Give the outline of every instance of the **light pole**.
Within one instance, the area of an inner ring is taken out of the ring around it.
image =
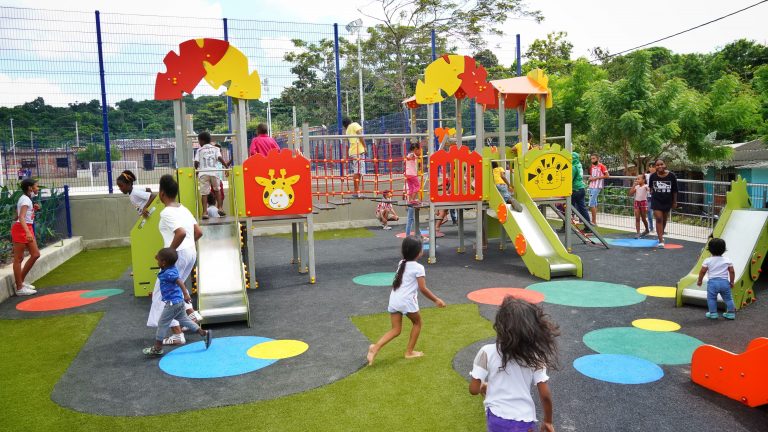
[[[272,130],[271,107],[271,98],[268,94],[269,92],[269,82],[267,77],[262,80],[262,88],[264,93],[268,95],[267,118],[268,128],[268,134],[271,138],[272,134]]]
[[[361,46],[360,39],[360,34],[363,22],[361,19],[356,19],[346,25],[346,30],[350,33],[357,33],[358,68],[359,82],[360,106],[360,124],[364,127],[365,118],[364,115],[364,98],[363,89],[362,66]]]

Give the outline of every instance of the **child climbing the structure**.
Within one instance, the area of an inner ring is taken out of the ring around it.
[[[150,356],[158,356],[163,354],[163,341],[173,321],[177,321],[189,329],[196,332],[204,338],[206,350],[210,347],[213,332],[204,330],[198,326],[196,322],[189,318],[185,310],[185,303],[190,303],[191,299],[175,265],[178,258],[177,251],[169,246],[160,250],[155,257],[161,270],[158,274],[158,278],[162,299],[164,306],[158,323],[154,345],[143,349],[144,354]]]
[[[383,199],[377,204],[376,211],[376,216],[378,220],[382,223],[382,229],[386,230],[390,230],[393,228],[387,224],[390,221],[399,221],[399,216],[395,212],[391,203],[392,195],[392,191],[388,190],[382,191]]]
[[[629,195],[634,197],[634,211],[636,230],[636,238],[644,237],[649,234],[649,227],[647,217],[647,208],[649,192],[649,187],[646,183],[646,178],[644,174],[640,174],[636,178],[633,185],[629,191]],[[640,232],[640,224],[641,220],[645,228],[642,234]]]
[[[494,327],[497,334],[496,343],[484,345],[477,354],[473,362],[469,391],[471,395],[483,394],[486,414],[487,430],[491,432],[512,431],[533,431],[535,427],[536,411],[531,392],[531,385],[536,384],[542,405],[544,418],[540,430],[554,432],[552,399],[548,383],[547,367],[555,367],[557,354],[555,339],[559,334],[557,325],[551,322],[541,307],[507,295],[497,312]]]
[[[735,305],[732,296],[731,290],[734,284],[735,274],[732,261],[727,257],[722,256],[726,250],[726,242],[720,238],[712,238],[708,243],[707,247],[712,256],[705,259],[700,270],[697,282],[698,287],[702,285],[704,276],[708,274],[707,289],[707,298],[708,312],[704,315],[710,319],[718,320],[717,303],[719,293],[726,305],[726,311],[722,316],[729,320],[735,320]]]
[[[376,343],[369,346],[367,356],[368,366],[372,365],[378,352],[388,343],[401,334],[403,315],[406,315],[413,324],[405,354],[406,359],[421,357],[425,354],[414,349],[419,337],[422,324],[421,317],[419,313],[418,296],[419,291],[441,308],[446,306],[445,302],[436,296],[427,288],[425,280],[425,268],[416,261],[423,255],[423,247],[421,239],[417,237],[406,237],[403,241],[401,248],[403,258],[399,263],[398,268],[390,295],[388,310],[390,314],[392,328],[383,335]]]
[[[148,187],[145,191],[134,187],[133,186],[137,178],[135,174],[129,170],[125,170],[116,178],[116,183],[120,191],[124,194],[129,195],[129,199],[133,207],[137,210],[138,214],[145,217],[149,217],[149,208],[155,196]]]
[[[498,165],[496,161],[492,162],[494,183],[497,189],[507,204],[511,205],[512,209],[517,212],[522,212],[523,209],[520,203],[512,197],[510,189],[513,189],[506,178],[506,170]]]
[[[407,199],[408,203],[418,203],[418,195],[421,187],[418,170],[418,161],[421,157],[421,147],[420,143],[416,142],[410,145],[409,152],[405,158],[405,170],[404,174],[406,179]]]

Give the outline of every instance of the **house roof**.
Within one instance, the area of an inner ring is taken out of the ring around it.
[[[734,149],[733,156],[728,165],[734,167],[746,167],[753,168],[752,165],[764,163],[768,163],[768,146],[761,139],[748,142],[729,145]]]

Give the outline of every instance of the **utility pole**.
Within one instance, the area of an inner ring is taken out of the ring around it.
[[[357,33],[358,68],[359,85],[360,107],[360,125],[364,128],[365,119],[364,110],[364,92],[363,94],[362,62],[361,47],[360,34],[363,22],[360,18],[347,24],[346,29],[349,33]]]

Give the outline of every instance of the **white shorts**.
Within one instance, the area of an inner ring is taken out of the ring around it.
[[[209,195],[211,192],[211,190],[219,192],[220,188],[221,182],[217,176],[213,175],[203,174],[199,176],[198,183],[199,191],[201,195]]]
[[[415,299],[403,299],[396,302],[390,301],[387,309],[389,313],[399,313],[404,314],[420,312],[419,311],[418,301]]]
[[[175,265],[179,273],[180,279],[186,283],[188,278],[191,273],[196,261],[196,248],[188,248],[177,252],[178,259]],[[159,280],[156,280],[155,286],[152,295],[152,302],[147,324],[148,327],[157,327],[164,305],[159,285]],[[174,327],[179,325],[178,321],[173,320],[170,327]],[[186,309],[192,308],[192,304],[188,304]],[[188,290],[192,289],[188,286]]]
[[[358,174],[362,175],[367,173],[366,161],[363,159],[365,154],[359,154],[361,155],[350,156],[350,172],[354,175]]]

